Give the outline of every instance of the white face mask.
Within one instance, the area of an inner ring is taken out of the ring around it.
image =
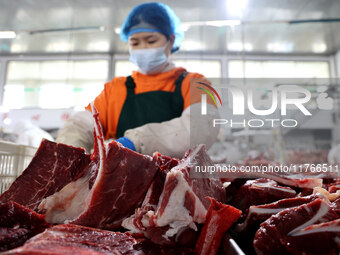
[[[130,61],[138,66],[143,73],[148,74],[154,74],[160,72],[164,67],[168,60],[167,56],[165,54],[165,49],[167,45],[163,45],[165,46],[155,48],[143,49],[136,49],[134,50],[130,49]]]

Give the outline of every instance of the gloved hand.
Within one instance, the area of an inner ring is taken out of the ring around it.
[[[125,147],[131,150],[136,151],[136,149],[132,141],[126,137],[121,137],[117,139],[115,139],[117,140],[115,141],[120,143]]]

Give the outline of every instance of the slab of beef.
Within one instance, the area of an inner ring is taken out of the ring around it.
[[[85,255],[122,254],[127,255],[132,254],[136,255],[149,254],[157,254],[152,252],[156,250],[158,254],[192,254],[191,250],[172,247],[172,248],[156,246],[145,241],[136,239],[129,234],[102,230],[70,224],[63,225],[58,225],[48,229],[44,232],[32,238],[23,246],[4,253],[2,254],[15,254],[38,255],[46,254],[61,255],[71,255],[78,254]]]
[[[213,175],[206,173],[198,178],[192,178],[191,174],[195,169],[196,166],[212,166],[213,164],[206,152],[204,145],[200,145],[189,150],[178,164],[170,170],[166,170],[166,176],[162,175],[164,177],[157,178],[150,188],[148,194],[141,208],[137,210],[135,214],[123,222],[122,226],[134,233],[141,234],[149,238],[154,242],[162,244],[172,244],[181,240],[180,236],[183,231],[187,232],[187,236],[191,236],[195,239],[198,228],[197,224],[204,224],[210,201],[205,197],[209,196],[221,202],[225,202],[225,190],[220,180]],[[150,197],[156,197],[151,204]],[[153,187],[164,187],[155,189]]]
[[[4,251],[10,249],[15,248],[23,244],[27,240],[33,236],[42,232],[50,226],[45,220],[44,216],[37,213],[14,202],[10,201],[5,203],[0,204],[0,251]]]
[[[74,182],[71,182],[60,191],[43,200],[39,207],[41,211],[45,212],[47,221],[53,223],[66,223],[70,222],[75,224],[106,229],[116,229],[120,227],[122,220],[132,214],[136,208],[140,205],[158,169],[156,159],[149,156],[142,155],[126,148],[114,141],[107,145],[104,145],[102,130],[98,117],[98,113],[93,109],[95,121],[95,150],[92,157],[94,163],[86,175]]]
[[[285,198],[291,198],[296,196],[296,192],[292,189],[288,187],[284,187],[279,185],[275,181],[268,179],[261,178],[261,179],[252,180],[248,180],[245,184],[240,187],[234,196],[230,204],[243,211],[247,209],[253,205],[265,204],[269,203]]]
[[[291,248],[292,238],[305,228],[312,225],[334,220],[338,218],[337,213],[329,206],[329,202],[323,199],[317,199],[309,203],[289,209],[284,210],[279,213],[272,216],[269,219],[262,223],[260,228],[256,233],[254,241],[254,247],[257,254],[292,254],[296,253]],[[329,249],[323,245],[322,241],[318,242],[318,249],[313,250],[309,250],[311,240],[302,242],[300,242],[300,251],[307,252],[304,254],[328,254]],[[316,246],[314,243],[312,246]],[[302,252],[297,254],[303,254]]]
[[[0,202],[14,201],[22,205],[31,209],[36,210],[42,199],[57,192],[70,182],[75,180],[84,175],[90,162],[90,155],[86,154],[85,150],[62,144],[58,144],[47,140],[43,140],[31,162],[21,175],[14,181],[7,191],[0,196]]]
[[[99,171],[96,180],[87,199],[88,206],[85,209],[72,223],[88,226],[97,227],[107,229],[115,229],[120,227],[122,220],[126,218],[133,213],[136,208],[140,205],[157,171],[157,167],[153,158],[139,154],[125,148],[116,142],[113,142],[108,145],[107,152],[107,158],[103,160],[103,164]]]

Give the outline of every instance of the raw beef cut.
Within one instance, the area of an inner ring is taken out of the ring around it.
[[[284,187],[279,185],[275,181],[267,179],[262,178],[260,179],[252,180],[248,180],[245,184],[240,187],[232,200],[230,204],[243,211],[253,205],[256,205],[269,203],[285,198],[291,198],[296,196],[296,192],[292,189],[288,187]]]
[[[128,234],[118,233],[84,227],[68,224],[70,225],[58,225],[52,228],[51,228],[27,241],[24,246],[18,248],[7,252],[6,254],[75,254],[91,254],[95,255],[100,254],[112,254],[114,251],[117,254],[142,254],[142,252],[139,253],[135,252],[133,246],[137,243],[135,239]]]
[[[212,166],[213,164],[206,152],[204,145],[199,145],[188,151],[180,162],[167,173],[163,185],[162,185],[163,179],[159,178],[154,181],[158,182],[151,185],[148,194],[152,196],[159,193],[160,189],[155,193],[153,189],[154,185],[159,186],[163,186],[159,199],[155,199],[151,207],[149,201],[151,196],[147,196],[143,204],[145,208],[138,209],[135,214],[123,222],[122,226],[128,229],[132,232],[142,234],[149,238],[156,243],[174,243],[178,238],[178,234],[189,229],[196,231],[198,230],[196,223],[200,224],[204,223],[209,205],[209,200],[205,197],[209,196],[221,202],[225,202],[225,190],[221,181],[213,175],[206,173],[202,174],[199,178],[192,178],[191,176],[196,166]],[[157,236],[152,234],[157,232]]]
[[[340,178],[334,178],[333,180],[332,178],[329,184],[328,182],[325,188],[331,193],[335,193],[339,191],[340,193],[339,189],[340,191]]]
[[[312,196],[302,197],[290,198],[284,199],[268,204],[261,205],[255,206],[250,206],[246,213],[243,217],[242,223],[237,224],[234,229],[237,233],[247,232],[248,234],[254,230],[256,231],[261,223],[263,222],[273,215],[278,213],[286,209],[295,207],[303,205],[308,203],[320,197],[314,195],[310,195]]]
[[[224,172],[220,173],[220,177],[223,182],[231,182],[237,179],[252,179],[263,178],[270,179],[284,185],[297,188],[306,189],[311,189],[311,190],[315,187],[322,187],[323,182],[323,178],[318,178],[318,176],[310,176],[306,175],[298,174],[285,175],[272,172],[246,172],[239,170],[241,169],[236,169],[236,171]]]
[[[21,245],[27,240],[33,236],[44,231],[44,230],[50,226],[45,220],[43,215],[38,214],[30,209],[24,207],[14,202],[10,201],[2,204],[0,204],[0,251],[2,251],[10,249],[15,248]]]
[[[150,209],[155,209],[158,203],[161,194],[163,190],[166,177],[168,172],[174,167],[178,165],[179,161],[178,159],[168,157],[159,153],[155,153],[153,156],[157,161],[159,168],[159,170],[156,177],[152,183],[149,188],[146,196],[144,200],[141,208],[148,210],[150,206],[152,208]]]
[[[332,209],[336,212],[337,212],[337,213],[339,216],[340,218],[340,198],[339,198],[332,203],[331,204]]]
[[[269,160],[264,154],[260,154],[254,157],[248,156],[250,157],[245,158],[242,164],[237,164],[235,170],[231,171],[221,171],[219,174],[223,182],[231,182],[237,179],[254,179],[263,178],[270,179],[284,185],[297,188],[304,189],[311,189],[311,190],[315,187],[322,187],[323,183],[323,179],[327,177],[332,178],[338,177],[334,174],[326,173],[315,173],[307,169],[305,169],[294,172],[295,168],[293,166],[288,172],[286,168],[281,168],[280,164],[277,162]]]
[[[140,205],[157,171],[157,167],[153,158],[139,154],[125,148],[116,142],[113,142],[108,145],[106,156],[108,157],[103,160],[102,165],[99,169],[96,180],[87,199],[88,206],[85,209],[72,223],[88,226],[97,227],[107,229],[115,229],[120,227],[122,220],[132,214],[136,208]]]
[[[86,175],[82,178],[70,183],[66,186],[62,190],[43,200],[39,207],[41,211],[45,212],[47,221],[53,223],[72,223],[92,227],[96,227],[104,229],[116,229],[120,227],[122,220],[132,214],[136,208],[140,205],[158,169],[156,159],[149,156],[142,155],[126,148],[114,141],[107,145],[104,145],[102,130],[98,117],[98,113],[93,109],[95,123],[95,150],[92,156],[94,163]]]
[[[62,144],[58,144],[47,140],[43,140],[40,145],[35,155],[30,163],[23,173],[14,181],[7,191],[0,196],[0,202],[14,201],[22,205],[31,209],[36,210],[42,199],[55,193],[62,189],[66,184],[79,178],[86,173],[88,167],[90,162],[90,155],[86,154],[85,150],[81,148],[74,148],[74,147]]]
[[[289,209],[284,210],[270,217],[269,219],[262,223],[260,228],[256,233],[254,241],[254,247],[257,254],[289,254],[290,246],[293,237],[298,234],[302,230],[309,226],[337,219],[338,217],[337,213],[331,208],[326,200],[321,199],[317,199],[309,203]],[[320,248],[311,254],[323,254],[319,252],[324,250],[322,243],[318,243]],[[301,252],[305,249],[303,245],[301,247]]]
[[[131,227],[130,232],[134,233],[138,233],[142,230],[147,230],[143,225],[142,220],[144,215],[148,213],[148,211],[155,211],[157,207],[159,200],[163,190],[166,177],[168,172],[174,167],[178,165],[179,161],[178,159],[168,157],[163,155],[159,153],[155,153],[154,157],[157,161],[159,170],[155,178],[151,184],[143,201],[141,207],[136,209],[134,215],[124,221],[125,225]],[[156,236],[160,232],[156,230],[152,231]]]
[[[287,186],[299,188],[303,189],[312,189],[315,187],[321,187],[323,183],[323,182],[322,178],[311,177],[309,176],[297,174],[295,175],[281,175],[274,173],[262,173],[256,177],[261,178],[265,178],[273,180],[279,183]]]
[[[129,234],[102,230],[86,227],[69,224],[59,225],[49,229],[44,232],[32,238],[23,246],[4,253],[2,254],[11,254],[40,255],[44,254],[55,255],[72,255],[76,254],[87,255],[103,255],[122,254],[127,255],[132,254],[136,255],[149,254],[162,254],[167,255],[174,254],[194,254],[189,249],[172,247],[163,247],[157,246],[143,240],[136,239]]]
[[[250,206],[250,208],[246,210],[246,212],[239,221],[240,223],[236,224],[232,229],[233,237],[241,246],[246,254],[250,254],[254,253],[253,242],[256,231],[259,229],[261,223],[268,219],[273,215],[278,213],[288,208],[296,207],[310,202],[314,200],[320,198],[315,195],[305,197],[300,197],[283,199],[269,204],[260,205],[256,206]]]
[[[340,219],[339,219],[328,222],[319,224],[312,225],[300,230],[289,236],[285,239],[290,243],[286,246],[287,250],[290,254],[314,254],[318,255],[321,254],[328,255],[335,254],[339,254],[340,248]]]
[[[231,206],[217,202],[215,199],[209,198],[211,203],[206,216],[206,220],[196,244],[195,249],[196,254],[205,255],[216,255],[218,251],[224,234],[241,215],[241,211]]]

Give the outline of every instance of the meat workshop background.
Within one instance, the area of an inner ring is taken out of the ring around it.
[[[0,254],[151,254],[195,254],[200,255],[259,254],[340,254],[340,0],[167,0],[161,1],[172,8],[181,21],[180,28],[185,34],[180,50],[169,57],[173,63],[188,70],[188,75],[169,63],[157,65],[175,77],[168,91],[163,91],[163,81],[157,78],[153,84],[159,85],[155,104],[147,104],[155,91],[137,92],[145,84],[127,78],[127,110],[114,125],[111,120],[119,114],[105,114],[106,99],[89,105],[92,115],[84,110],[113,78],[129,76],[137,67],[129,61],[137,50],[120,39],[121,25],[134,7],[150,1],[142,0],[0,0]],[[122,98],[124,90],[107,94],[113,105]],[[198,86],[198,95],[190,86],[190,95],[182,96],[189,86],[188,77]],[[68,138],[84,142],[80,144],[57,140],[58,133]],[[147,124],[142,125],[137,116],[147,114]],[[159,50],[161,60],[172,47]],[[66,127],[70,124],[85,132],[74,132]],[[176,112],[164,122],[166,111]],[[138,127],[131,131],[130,123],[132,119]],[[164,123],[154,123],[153,114]],[[109,132],[106,124],[118,127]],[[115,133],[122,133],[123,137],[115,140]],[[112,82],[114,89],[124,84]],[[170,145],[166,153],[159,147]],[[140,94],[142,100],[129,100]],[[286,126],[294,121],[299,124],[293,127]],[[186,138],[193,135],[190,146]],[[149,77],[168,75],[159,73]],[[163,92],[175,94],[170,97]],[[144,128],[138,135],[137,129]]]

